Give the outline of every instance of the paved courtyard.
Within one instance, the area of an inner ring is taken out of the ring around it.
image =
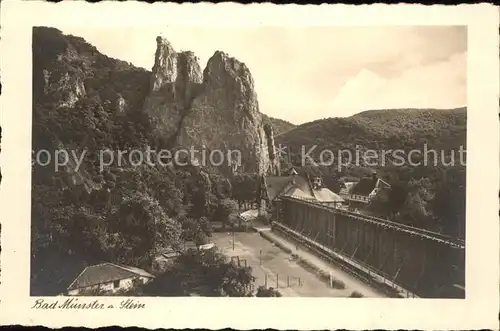
[[[278,288],[282,295],[288,297],[348,297],[354,290],[362,293],[364,297],[382,297],[382,295],[376,292],[369,287],[340,270],[329,265],[328,270],[332,272],[333,277],[342,281],[346,284],[346,289],[335,289],[330,287],[316,276],[296,263],[292,256],[262,237],[256,232],[234,233],[235,242],[233,251],[233,235],[229,233],[214,233],[212,240],[218,248],[230,257],[239,257],[240,263],[244,265],[246,260],[247,265],[252,267],[256,287],[267,283],[267,287]],[[281,237],[280,242],[287,241]]]

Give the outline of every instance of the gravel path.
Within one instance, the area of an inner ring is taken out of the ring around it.
[[[345,283],[345,289],[338,289],[332,288],[325,282],[321,280],[315,275],[298,264],[292,256],[262,237],[256,231],[246,233],[235,233],[234,251],[233,248],[232,233],[214,233],[212,239],[216,246],[228,256],[239,257],[241,263],[252,267],[253,274],[256,278],[256,287],[267,283],[267,287],[278,288],[282,295],[288,297],[348,297],[354,290],[362,293],[364,297],[385,297],[366,285],[342,271],[335,268],[309,253],[300,251],[293,253],[299,253],[301,257],[309,259],[323,269],[331,272],[333,277]],[[271,235],[283,245],[295,249],[295,245],[273,233],[269,232],[265,234]]]

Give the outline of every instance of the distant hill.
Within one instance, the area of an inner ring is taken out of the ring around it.
[[[280,136],[276,137],[276,141],[287,146],[298,148],[303,145],[308,146],[317,145],[319,150],[326,148],[333,150],[342,149],[354,149],[358,145],[366,148],[389,149],[401,149],[408,150],[414,148],[422,149],[424,144],[437,149],[458,149],[461,145],[465,146],[466,140],[466,108],[458,108],[456,109],[409,109],[375,110],[366,111],[347,118],[330,118],[318,120],[300,125]]]
[[[366,207],[371,212],[398,222],[449,234],[453,236],[463,238],[465,231],[465,188],[466,168],[460,162],[460,153],[450,153],[466,146],[466,108],[440,110],[434,109],[411,109],[377,110],[366,111],[347,118],[329,118],[303,124],[275,138],[276,144],[288,147],[286,155],[281,157],[282,169],[292,166],[315,176],[322,176],[325,185],[337,193],[341,187],[340,180],[344,176],[360,179],[377,171],[377,176],[387,181],[392,187],[386,196],[380,195]],[[445,159],[446,163],[422,162],[423,158],[416,153],[408,154],[413,149],[423,152],[425,143],[428,150],[435,150],[438,159]],[[402,162],[390,155],[380,159],[383,151],[404,150]],[[379,160],[370,159],[370,164],[364,162],[362,152],[368,149],[377,152]],[[339,166],[338,157],[345,157],[347,153],[337,153],[346,150],[352,151],[350,163],[346,160]],[[306,162],[303,151],[309,152],[315,146],[314,152],[308,154],[319,166]],[[321,165],[320,153],[326,150],[336,159],[330,164],[331,157],[327,154]],[[414,163],[407,162],[410,157]],[[455,162],[449,162],[453,157]]]
[[[296,127],[296,125],[284,120],[268,116],[264,114],[262,114],[263,120],[263,122],[270,124],[273,128],[274,132],[275,135],[279,135],[289,131]]]

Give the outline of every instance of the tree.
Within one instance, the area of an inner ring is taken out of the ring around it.
[[[212,227],[210,221],[205,217],[201,217],[197,219],[190,217],[181,217],[180,220],[182,224],[183,233],[182,234],[182,239],[186,241],[192,241],[198,246],[208,243],[208,237],[210,237],[212,232]]]
[[[177,257],[172,266],[144,287],[144,292],[146,295],[159,296],[188,296],[194,294],[205,296],[225,296],[242,297],[251,295],[252,289],[252,284],[255,279],[252,275],[250,267],[242,267],[230,262],[225,255],[214,249],[206,251],[198,251],[190,250]]]
[[[238,206],[236,202],[234,200],[225,198],[227,199],[221,199],[216,209],[214,216],[215,220],[221,222],[223,227],[226,227],[227,224],[230,223],[230,216],[235,212],[238,210]]]
[[[143,190],[147,191],[150,195],[156,199],[164,209],[168,216],[173,217],[177,216],[183,208],[183,195],[180,189],[175,184],[175,172],[173,175],[168,169],[151,167],[146,165],[138,169],[141,177],[137,179],[144,183]]]
[[[392,183],[388,193],[388,214],[392,216],[399,212],[403,206],[405,202],[407,194],[407,190],[406,185],[400,182]]]
[[[232,184],[230,180],[223,176],[218,174],[210,174],[210,179],[212,191],[212,192],[218,199],[228,198],[232,196]]]
[[[252,203],[256,200],[257,192],[258,176],[254,174],[244,173],[237,173],[231,178],[232,194],[232,198],[238,202],[238,207],[240,207],[244,204]]]
[[[381,215],[385,217],[389,215],[390,215],[389,196],[389,192],[383,190],[380,192],[372,199],[367,207],[368,210],[374,213]]]
[[[401,223],[408,223],[417,227],[426,228],[435,226],[433,222],[434,218],[431,207],[431,202],[434,197],[433,189],[433,185],[429,179],[425,177],[418,180],[411,180],[408,184],[409,192],[406,198],[404,206],[399,218]]]
[[[125,199],[110,219],[110,225],[108,239],[110,248],[114,253],[115,258],[122,263],[147,267],[151,267],[151,264],[158,250],[168,247],[178,247],[180,244],[181,226],[177,221],[168,217],[158,202],[145,193],[136,192]]]
[[[208,214],[209,201],[209,196],[211,192],[211,182],[207,174],[202,172],[197,176],[195,184],[191,188],[191,192],[190,192],[192,207],[191,205],[190,211],[193,217],[197,217],[197,218],[205,216]]]
[[[444,179],[437,185],[435,197],[432,203],[432,210],[438,218],[444,231],[448,234],[456,237],[465,238],[465,222],[466,186],[466,171],[465,167],[452,167],[444,171]]]

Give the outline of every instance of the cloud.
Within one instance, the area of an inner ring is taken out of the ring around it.
[[[452,108],[466,105],[466,52],[450,56],[447,60],[433,63],[423,66],[415,66],[404,71],[398,76],[386,79],[368,69],[364,69],[350,79],[339,89],[330,106],[330,116],[350,116],[361,111],[373,109],[412,108]]]

